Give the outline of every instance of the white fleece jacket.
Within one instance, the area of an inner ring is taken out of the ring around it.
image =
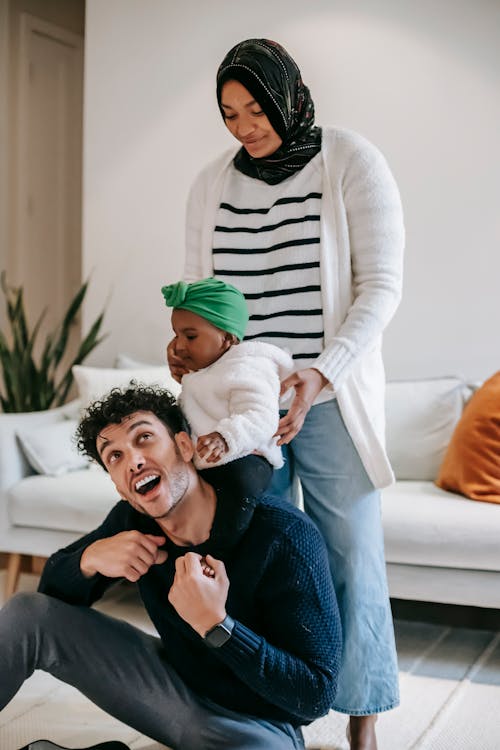
[[[218,462],[209,464],[195,454],[194,462],[197,469],[208,468],[227,463],[256,451],[264,456],[274,467],[279,468],[283,465],[282,453],[273,436],[278,428],[280,381],[293,371],[293,363],[290,355],[273,345],[262,342],[250,341],[233,346],[218,360],[204,369],[184,375],[181,385],[180,405],[191,426],[193,439],[195,444],[199,436],[218,431],[225,439],[229,450]]]
[[[374,146],[358,134],[348,131],[324,128],[322,141],[323,185],[320,228],[320,266],[325,345],[323,352],[311,365],[321,371],[329,381],[331,391],[336,394],[343,419],[374,487],[383,487],[391,483],[394,477],[385,451],[385,424],[384,407],[385,379],[381,353],[382,332],[394,314],[401,296],[404,235],[402,210],[398,189],[384,157]],[[185,277],[189,281],[213,275],[213,232],[225,175],[235,154],[234,148],[201,171],[191,190],[187,210]]]

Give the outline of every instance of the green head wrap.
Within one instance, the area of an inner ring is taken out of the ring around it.
[[[246,301],[242,293],[238,289],[231,285],[215,278],[208,278],[188,284],[182,281],[161,288],[167,306],[176,309],[188,310],[200,316],[219,328],[235,335],[239,340],[243,339],[249,316]]]

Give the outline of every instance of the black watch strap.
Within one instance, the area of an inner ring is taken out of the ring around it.
[[[208,646],[215,648],[219,648],[227,642],[230,638],[235,624],[233,619],[227,614],[223,621],[212,628],[205,634],[204,639]]]

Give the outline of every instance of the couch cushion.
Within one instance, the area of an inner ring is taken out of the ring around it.
[[[121,353],[117,355],[115,360],[114,367],[118,369],[137,369],[158,367],[160,366],[164,367],[165,366],[164,362],[153,362],[147,362],[138,360],[125,353]]]
[[[492,504],[471,502],[462,496],[443,491],[430,482],[399,481],[382,491],[382,512],[387,562],[396,563],[500,571],[500,508]]]
[[[32,469],[24,453],[20,450],[16,436],[19,429],[30,429],[35,427],[58,422],[62,419],[75,417],[78,413],[79,407],[79,401],[74,401],[64,406],[44,411],[21,413],[0,413],[0,486],[2,491],[18,482],[22,476],[32,473]]]
[[[28,429],[21,429],[17,431],[17,436],[24,452],[31,466],[37,473],[56,476],[79,469],[85,468],[88,464],[88,458],[78,453],[74,439],[77,426],[77,420],[66,419],[59,422],[36,426],[32,426]]]
[[[471,499],[496,503],[500,503],[500,372],[497,372],[476,392],[467,405],[461,418],[455,429],[439,472],[436,484],[443,489],[462,494]]]
[[[434,480],[455,427],[461,415],[464,404],[472,390],[460,379],[452,377],[442,378],[388,382],[386,390],[386,436],[388,456],[397,479],[408,480]]]
[[[138,369],[123,369],[90,367],[77,365],[71,369],[78,387],[82,407],[86,407],[92,402],[103,397],[114,387],[128,387],[133,380],[140,384],[162,387],[168,389],[177,397],[180,392],[180,384],[173,380],[168,366],[146,367]]]
[[[97,467],[91,469],[79,470],[57,477],[39,475],[26,477],[11,488],[7,494],[8,511],[10,522],[14,525],[86,533],[99,525],[119,498],[115,488],[108,475],[101,469]]]

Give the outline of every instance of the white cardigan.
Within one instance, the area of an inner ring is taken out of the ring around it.
[[[324,128],[322,141],[323,175],[323,193],[321,207],[320,262],[325,344],[323,352],[311,365],[321,371],[330,382],[332,391],[336,395],[345,424],[374,487],[386,487],[394,478],[385,449],[385,426],[384,403],[385,379],[381,353],[381,334],[396,310],[401,296],[404,235],[401,201],[395,181],[382,154],[364,138],[350,131]],[[234,148],[207,166],[196,179],[189,196],[187,212],[185,278],[190,281],[213,275],[213,232],[225,175],[236,153]]]
[[[293,362],[289,354],[275,346],[264,342],[248,341],[231,347],[223,356],[207,367],[183,376],[180,405],[191,427],[195,445],[199,436],[214,432],[221,433],[229,449],[218,462],[209,464],[195,453],[194,462],[197,469],[208,468],[227,463],[256,451],[263,456],[277,469],[283,465],[282,453],[273,436],[278,428],[279,414],[280,381],[293,371]]]

